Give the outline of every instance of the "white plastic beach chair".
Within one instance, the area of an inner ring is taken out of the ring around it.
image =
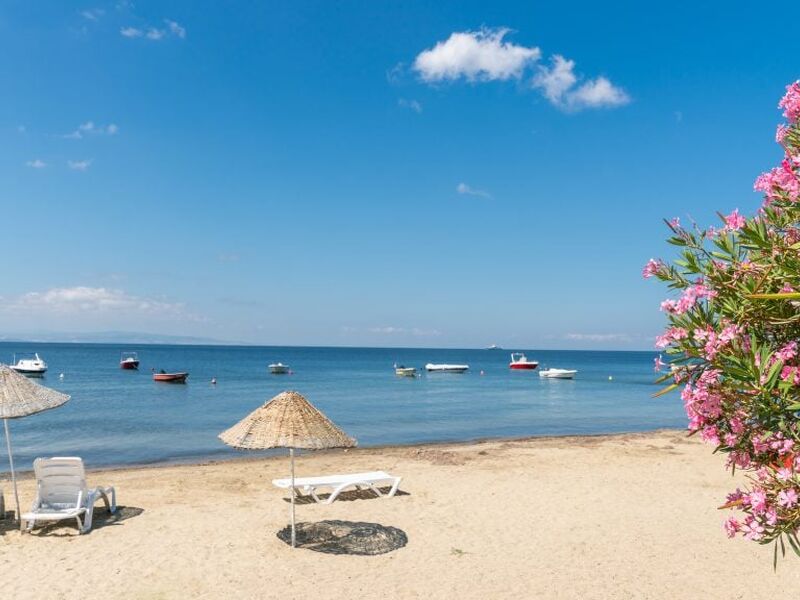
[[[52,458],[39,458],[34,461],[34,470],[37,482],[37,495],[30,512],[20,516],[23,523],[27,522],[27,531],[31,531],[36,523],[42,521],[56,521],[75,518],[80,534],[91,530],[94,505],[97,500],[102,498],[108,511],[113,514],[116,510],[116,500],[114,487],[88,489],[82,459],[77,457],[54,457]]]
[[[294,486],[296,493],[302,492],[308,494],[318,503],[331,504],[344,489],[351,487],[358,489],[370,488],[378,497],[391,497],[395,495],[402,478],[393,476],[383,471],[370,472],[353,474],[298,478],[294,478]],[[293,480],[287,478],[273,480],[273,485],[283,489],[291,489]],[[320,499],[317,494],[317,488],[328,488],[332,490],[330,496],[324,500]],[[384,494],[378,489],[380,485],[391,485],[390,491]]]

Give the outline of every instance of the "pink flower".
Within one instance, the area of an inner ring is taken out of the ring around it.
[[[672,327],[666,331],[663,335],[656,337],[656,348],[665,348],[674,342],[688,337],[688,333],[685,329],[678,327]]]
[[[748,504],[751,508],[754,514],[763,514],[767,508],[767,495],[765,491],[759,488],[757,488],[745,495],[743,499],[745,504]]]
[[[736,231],[742,228],[745,224],[745,218],[740,215],[737,208],[731,214],[725,217],[725,231]]]
[[[666,365],[666,364],[662,359],[661,355],[660,355],[654,359],[654,371],[656,372],[660,372]]]
[[[776,470],[776,478],[782,481],[786,481],[792,478],[793,474],[792,470],[788,468],[783,467]]]
[[[794,488],[788,488],[790,489],[780,491],[777,496],[777,503],[781,506],[787,508],[791,508],[795,506],[798,502],[798,494]]]
[[[789,129],[785,124],[779,124],[776,131],[775,139],[778,144],[783,144],[785,138],[787,133],[788,133]]]
[[[757,541],[761,539],[765,530],[765,528],[761,525],[752,516],[748,516],[745,521],[745,523],[741,525],[740,529],[743,533],[745,538],[752,541]]]
[[[661,261],[654,259],[650,259],[647,263],[643,269],[642,273],[642,277],[646,279],[658,274],[659,271],[663,264]]]
[[[785,362],[797,356],[798,345],[796,341],[792,341],[781,348],[774,356],[779,360]]]
[[[796,202],[800,196],[800,182],[794,172],[792,164],[789,160],[784,159],[779,167],[773,168],[770,172],[761,174],[756,180],[753,187],[757,191],[763,192],[766,196],[766,204],[785,196],[790,202]]]
[[[796,122],[800,117],[800,81],[797,81],[786,87],[787,92],[780,101],[778,107],[784,109],[784,116],[792,123]]]
[[[729,517],[724,523],[724,528],[729,538],[733,538],[740,529],[741,525],[735,517]]]
[[[679,228],[680,226],[680,221],[679,217],[676,217],[668,221],[669,226],[673,228]]]

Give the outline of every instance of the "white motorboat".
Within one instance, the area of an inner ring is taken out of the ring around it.
[[[268,368],[271,374],[287,374],[289,371],[289,366],[284,364],[280,363],[276,363],[268,365]]]
[[[562,369],[556,368],[551,368],[545,369],[539,372],[540,377],[548,378],[565,379],[573,379],[576,374],[577,374],[577,370]]]
[[[428,363],[425,367],[428,372],[437,372],[460,373],[464,373],[469,369],[469,365],[447,364],[436,364]]]
[[[413,367],[405,367],[402,365],[399,366],[395,365],[395,371],[396,375],[400,376],[409,377],[415,377],[417,374],[417,369]]]
[[[28,355],[18,360],[16,354],[14,356],[14,364],[10,365],[10,368],[20,373],[31,376],[43,376],[48,367],[44,360],[39,357],[38,353],[33,353],[32,355]]]

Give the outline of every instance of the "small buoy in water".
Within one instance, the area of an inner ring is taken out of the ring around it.
[[[212,377],[211,382],[212,385],[216,385],[217,381],[215,377]]]
[[[61,373],[59,376],[60,379],[63,379],[64,377],[64,373]]]
[[[611,377],[610,375],[608,378],[609,381],[612,381],[613,379],[612,375]]]
[[[484,371],[482,369],[480,372],[481,377],[482,376],[484,375]]]

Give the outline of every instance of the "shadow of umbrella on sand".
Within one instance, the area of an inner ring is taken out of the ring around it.
[[[19,418],[45,411],[60,406],[69,400],[70,396],[35,383],[5,365],[0,365],[0,416],[3,420],[10,468],[16,503],[16,520],[20,519],[20,505],[9,429],[8,419]]]
[[[225,443],[235,448],[249,450],[280,448],[289,448],[291,463],[291,546],[296,547],[295,518],[295,488],[294,449],[322,449],[355,447],[357,443],[355,439],[348,436],[299,393],[294,391],[286,391],[279,394],[250,414],[238,423],[218,436]]]

